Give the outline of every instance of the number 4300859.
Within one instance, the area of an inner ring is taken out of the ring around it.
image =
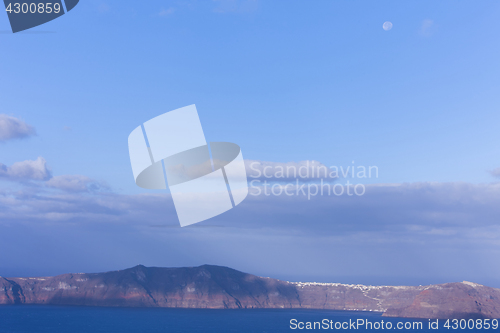
[[[27,13],[41,13],[39,14],[46,13],[48,14],[53,13],[59,13],[61,10],[61,5],[58,3],[28,3],[10,3],[5,10],[9,13],[16,13],[14,14],[22,13],[26,14]]]

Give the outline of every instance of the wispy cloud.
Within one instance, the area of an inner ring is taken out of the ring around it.
[[[157,223],[174,214],[173,204],[169,204],[168,195],[164,194],[122,195],[98,192],[88,195],[83,195],[74,191],[66,192],[48,191],[42,187],[38,187],[27,190],[15,191],[0,190],[0,221],[7,223],[20,221],[27,222],[48,223],[57,221],[61,222],[98,223],[134,223],[138,221]]]
[[[419,33],[423,36],[428,37],[432,35],[434,30],[434,21],[430,19],[426,19],[422,22]]]
[[[93,192],[101,190],[109,190],[109,188],[106,184],[97,181],[85,176],[79,175],[62,175],[60,176],[56,176],[47,181],[46,184],[47,187],[54,188],[70,192]]]
[[[240,13],[253,12],[258,9],[258,0],[214,0],[216,7],[214,8],[214,12],[221,13]]]
[[[106,13],[109,12],[111,8],[110,7],[107,3],[100,3],[97,8],[97,11],[102,14],[102,13]]]
[[[0,177],[9,180],[21,181],[36,180],[43,181],[51,178],[51,172],[47,165],[46,161],[43,157],[39,157],[35,160],[28,160],[20,162],[15,163],[10,166],[0,163]]]
[[[499,177],[500,179],[500,167],[498,168],[496,168],[488,172],[494,177]]]
[[[20,139],[35,135],[36,133],[35,129],[30,125],[19,119],[5,114],[0,114],[0,142],[9,140],[14,139]]]
[[[170,8],[164,9],[162,8],[158,14],[159,16],[164,17],[172,15],[175,11],[175,8],[171,7]]]

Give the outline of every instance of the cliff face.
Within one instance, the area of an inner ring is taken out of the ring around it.
[[[386,316],[432,318],[500,318],[500,290],[466,282],[414,287],[371,286],[316,283],[295,283],[259,277],[224,267],[205,265],[200,267],[182,268],[161,268],[138,266],[125,270],[93,274],[66,274],[54,277],[20,278],[0,278],[0,304],[41,304],[64,305],[152,307],[209,308],[217,309],[230,308],[293,308],[380,311]]]
[[[428,286],[416,296],[409,306],[397,308],[396,307],[388,309],[384,314],[386,316],[409,317],[432,318],[500,318],[500,290],[465,281],[461,283],[450,283],[439,285]]]

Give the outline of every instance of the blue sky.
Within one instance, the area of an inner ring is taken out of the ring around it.
[[[264,1],[256,0],[119,2],[87,0],[59,19],[23,33],[11,34],[6,14],[0,17],[0,113],[29,126],[0,143],[0,163],[10,170],[0,177],[0,253],[13,253],[0,261],[0,275],[29,275],[117,269],[140,263],[159,266],[180,266],[212,263],[285,279],[354,280],[366,283],[426,283],[468,279],[500,286],[494,258],[498,258],[500,239],[498,201],[500,192],[494,170],[500,167],[500,86],[499,3],[495,1],[360,1]],[[128,155],[127,136],[136,126],[162,113],[196,103],[207,140],[239,143],[245,159],[281,163],[315,160],[328,166],[377,165],[380,177],[361,181],[370,185],[364,198],[318,198],[314,200],[250,197],[242,206],[206,223],[212,228],[176,229],[177,220],[168,194],[140,189],[134,183]],[[34,161],[36,176],[12,172],[15,162]],[[394,23],[390,31],[381,29],[385,20]],[[140,202],[150,208],[146,212],[134,202]]]

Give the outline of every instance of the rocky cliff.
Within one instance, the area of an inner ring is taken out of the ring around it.
[[[209,308],[217,309],[232,308],[289,308],[376,311],[383,312],[385,316],[432,318],[500,318],[500,289],[491,288],[468,282],[415,287],[350,285],[333,283],[301,283],[289,282],[255,276],[224,267],[205,265],[199,267],[179,268],[168,268],[146,267],[140,265],[126,270],[89,274],[66,274],[54,277],[8,278],[0,277],[0,304],[40,304],[94,306]]]

